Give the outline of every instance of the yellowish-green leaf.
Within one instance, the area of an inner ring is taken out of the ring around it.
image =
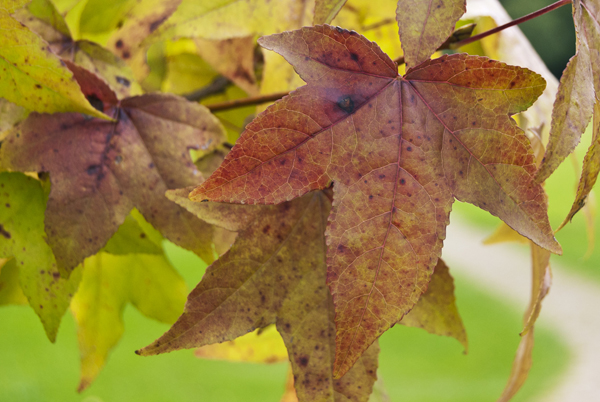
[[[27,304],[28,302],[20,287],[19,280],[19,271],[15,259],[5,260],[7,259],[0,259],[0,305],[12,305],[10,304],[20,305]]]
[[[162,250],[161,246],[151,239],[132,216],[128,215],[123,223],[102,250],[108,253],[118,255],[123,255],[135,253],[144,254],[161,254]]]
[[[44,222],[45,198],[40,183],[34,179],[19,173],[0,173],[0,243],[0,258],[14,257],[15,264],[19,267],[19,274],[21,287],[30,304],[41,320],[49,340],[54,342],[61,318],[68,307],[72,296],[76,291],[81,275],[80,270],[75,270],[68,279],[61,278],[52,251],[45,241]]]
[[[28,111],[24,108],[8,101],[6,99],[0,98],[0,133],[11,128],[16,124],[25,119],[28,115]],[[2,140],[2,135],[0,134],[0,140]]]
[[[48,44],[35,34],[0,8],[0,25],[3,33],[0,38],[0,96],[16,104],[35,111],[44,113],[67,112],[78,112],[105,119],[109,119],[106,115],[93,108],[81,91],[73,75],[60,59],[49,50]]]
[[[150,255],[132,254],[125,256],[116,256],[104,253],[100,253],[85,260],[85,269],[80,288],[72,300],[71,308],[76,320],[81,360],[81,379],[78,391],[85,389],[96,377],[104,365],[110,351],[120,339],[124,330],[122,314],[126,304],[131,303],[146,316],[167,323],[173,323],[183,310],[187,290],[184,281],[169,264],[163,255]]]
[[[3,12],[9,13],[9,14],[14,12],[18,9],[24,7],[31,0],[1,0],[0,3],[0,13]]]
[[[207,1],[183,0],[180,5],[167,21],[163,24],[150,36],[146,39],[146,43],[173,38],[188,37],[194,37],[217,40],[229,38],[271,34],[299,27],[300,22],[306,14],[312,14],[314,7],[308,7],[310,0],[281,0],[277,1],[259,0],[219,0]],[[308,23],[313,22],[311,16]]]
[[[237,338],[232,341],[227,341],[222,343],[209,345],[196,349],[195,354],[198,358],[245,362],[262,363],[272,363],[284,361],[288,360],[288,354],[282,339],[273,324],[261,330],[257,330]]]
[[[400,323],[407,326],[421,328],[433,334],[452,337],[458,340],[464,347],[466,352],[468,348],[467,337],[465,329],[457,308],[454,292],[454,281],[449,272],[448,268],[441,258],[439,259],[426,292],[420,298],[416,305],[407,315],[403,317]]]
[[[346,2],[346,0],[315,0],[315,7],[313,23],[314,25],[323,24],[329,24],[335,17]]]
[[[452,33],[456,23],[466,11],[466,0],[425,0],[421,1],[407,0],[399,0],[396,14],[402,46],[407,67],[414,67],[430,58]]]
[[[483,241],[484,244],[488,245],[506,242],[516,242],[525,244],[529,244],[529,240],[518,233],[505,223],[501,222],[492,234]]]

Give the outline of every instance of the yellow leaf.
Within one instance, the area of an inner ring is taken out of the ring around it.
[[[0,305],[9,305],[13,304],[20,305],[24,305],[28,304],[27,299],[23,293],[19,281],[19,271],[14,258],[9,260],[5,259],[0,259]]]
[[[222,343],[209,345],[196,349],[195,355],[200,358],[243,362],[262,363],[272,363],[284,361],[288,360],[288,354],[282,339],[273,324],[262,330],[257,330],[242,336],[232,341],[227,341]]]
[[[107,116],[92,107],[83,94],[73,75],[60,59],[49,50],[48,44],[27,28],[9,15],[4,1],[0,5],[0,26],[2,26],[2,35],[0,35],[0,67],[4,72],[0,76],[0,96],[16,104],[41,113],[72,112],[78,112],[109,120]]]
[[[184,281],[169,264],[163,255],[153,255],[131,254],[124,256],[117,256],[103,253],[99,253],[85,260],[83,277],[78,291],[73,298],[71,307],[78,329],[78,339],[81,357],[81,379],[78,391],[85,389],[96,377],[104,365],[110,351],[120,339],[124,330],[122,314],[125,306],[130,302],[146,316],[166,323],[173,323],[183,310],[187,291]]]

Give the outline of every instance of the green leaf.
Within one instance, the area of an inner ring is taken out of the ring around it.
[[[9,260],[0,259],[0,305],[9,305],[14,304],[19,305],[28,304],[28,300],[23,293],[19,281],[19,271],[14,258]]]
[[[468,348],[466,332],[463,323],[456,306],[454,292],[454,282],[448,268],[441,258],[438,262],[433,273],[427,290],[421,297],[412,310],[401,319],[400,324],[408,326],[421,328],[433,334],[452,337],[458,340],[464,347],[466,352]]]
[[[19,173],[0,173],[0,257],[13,257],[16,264],[19,268],[20,283],[23,291],[33,309],[40,318],[50,342],[54,342],[61,318],[69,305],[71,298],[78,286],[81,275],[80,270],[75,270],[68,279],[61,278],[52,251],[45,241],[44,222],[45,199],[40,182]]]
[[[82,113],[108,120],[107,116],[95,109],[86,99],[70,71],[59,58],[50,51],[48,44],[26,27],[10,16],[6,10],[13,7],[6,7],[7,0],[0,3],[0,24],[3,28],[3,33],[0,38],[0,96],[16,104],[41,113],[72,112]]]
[[[184,281],[170,265],[163,255],[150,255],[132,254],[125,256],[116,256],[104,253],[99,253],[94,256],[86,259],[84,273],[79,290],[72,299],[71,308],[76,320],[79,346],[81,355],[81,379],[78,390],[81,391],[91,384],[105,364],[110,351],[117,343],[121,337],[124,329],[122,313],[126,305],[131,302],[143,315],[167,323],[173,323],[183,310],[187,289]]]
[[[123,223],[101,251],[116,255],[123,255],[135,253],[142,254],[162,254],[161,242],[157,243],[151,239],[132,216],[128,215]]]

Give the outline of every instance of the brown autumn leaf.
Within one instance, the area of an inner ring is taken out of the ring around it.
[[[220,40],[209,40],[198,38],[195,41],[199,55],[218,72],[230,80],[242,89],[249,95],[254,96],[258,94],[259,90],[254,71],[254,60],[255,54],[254,50],[256,45],[254,36],[247,37],[235,38]]]
[[[354,32],[324,25],[259,38],[260,45],[283,55],[308,84],[273,105],[249,124],[237,143],[214,174],[190,194],[191,200],[265,204],[282,202],[334,184],[334,202],[327,229],[328,260],[328,282],[336,309],[337,344],[335,375],[342,376],[374,340],[411,309],[425,289],[440,254],[453,198],[471,203],[499,217],[520,233],[555,253],[561,252],[548,222],[546,196],[541,186],[532,182],[536,167],[529,140],[510,117],[531,105],[544,89],[544,80],[533,72],[482,57],[457,54],[426,62],[412,69],[403,77],[398,75],[396,65],[373,43]]]
[[[173,95],[157,94],[128,98],[118,102],[115,95],[103,82],[87,71],[68,63],[83,91],[117,121],[111,122],[92,119],[74,113],[49,115],[33,114],[9,132],[0,151],[0,166],[11,170],[49,172],[52,185],[46,211],[45,228],[59,267],[64,275],[88,257],[100,250],[123,222],[131,209],[135,207],[168,239],[196,253],[209,262],[213,260],[212,245],[212,227],[166,199],[164,194],[167,189],[191,185],[200,182],[201,176],[190,157],[189,149],[210,151],[224,141],[224,132],[217,120],[202,106]]]
[[[407,67],[413,67],[429,59],[453,32],[456,23],[466,11],[466,0],[428,0],[424,1],[404,0],[399,0],[396,14],[402,46]]]
[[[187,198],[189,190],[174,190],[167,193],[169,197],[187,207],[201,218],[209,217],[214,219],[214,209],[221,210],[224,228],[240,230],[235,243],[227,253],[208,268],[202,280],[190,294],[183,314],[168,332],[138,353],[142,355],[152,355],[184,348],[191,348],[234,339],[250,331],[275,323],[286,345],[294,373],[296,388],[300,401],[367,401],[376,377],[378,345],[372,345],[353,368],[339,380],[333,380],[332,372],[335,344],[335,330],[333,304],[325,282],[326,272],[324,231],[331,204],[327,195],[322,192],[314,192],[296,200],[273,206],[246,206],[209,203],[205,204],[191,203]]]
[[[594,137],[583,164],[581,177],[574,202],[560,229],[582,208],[598,176],[600,161],[597,148],[596,122],[600,117],[600,109],[597,105],[600,94],[600,74],[597,67],[600,62],[600,3],[596,0],[573,0],[573,15],[577,37],[577,53],[570,61],[562,75],[552,115],[552,123],[549,142],[547,146],[544,160],[536,177],[537,182],[543,182],[576,147],[592,116],[594,117]]]
[[[532,287],[531,300],[528,308],[524,316],[524,329],[521,334],[522,338],[518,347],[508,382],[498,402],[508,402],[517,392],[525,382],[531,368],[532,362],[532,354],[534,343],[534,324],[538,317],[541,310],[541,302],[548,293],[551,284],[550,253],[531,242],[532,270]]]

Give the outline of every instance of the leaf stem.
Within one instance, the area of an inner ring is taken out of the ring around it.
[[[456,49],[460,47],[471,43],[479,40],[508,28],[522,23],[532,19],[549,12],[553,10],[563,6],[572,3],[572,0],[560,0],[552,4],[536,11],[514,20],[510,22],[492,29],[471,37],[454,43],[451,46],[452,49]]]
[[[240,99],[207,105],[204,105],[212,112],[219,111],[228,109],[261,104],[275,101],[289,94],[289,90],[285,92],[282,92],[259,96]]]

